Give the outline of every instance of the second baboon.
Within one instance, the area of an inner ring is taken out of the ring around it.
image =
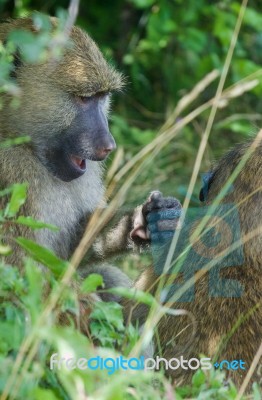
[[[156,291],[162,274],[158,264],[146,269],[138,279],[135,287],[155,294],[166,306],[185,310],[190,314],[182,316],[165,315],[158,324],[157,333],[161,347],[155,352],[168,360],[183,356],[185,360],[198,359],[203,355],[211,359],[212,366],[225,370],[227,376],[239,387],[242,383],[261,345],[262,335],[262,312],[261,307],[262,281],[261,277],[262,231],[262,147],[261,131],[255,139],[238,146],[224,156],[210,172],[200,196],[205,208],[193,211],[191,220],[186,217],[183,226],[179,228],[182,242],[192,247],[177,271],[173,269],[163,276],[164,282],[161,292]],[[151,230],[151,234],[159,235],[158,239],[163,243],[165,230],[170,231],[170,227],[158,226],[157,215],[161,213],[161,194],[150,199],[149,204],[144,206],[144,228],[144,236]],[[168,369],[167,374],[172,375],[176,383],[189,383],[195,370],[188,368],[177,368],[174,361],[174,369]],[[139,320],[142,324],[148,314],[146,306],[129,304],[126,307],[127,316],[132,311],[133,320]],[[173,229],[178,228],[179,215],[172,210],[169,215],[165,211],[165,217],[173,222]],[[261,382],[261,358],[249,383],[256,381]],[[178,298],[174,297],[190,278],[191,283]],[[192,241],[192,236],[206,217],[207,222]],[[192,361],[193,369],[198,361]],[[152,218],[154,209],[157,217]],[[152,212],[147,219],[147,211]],[[162,254],[167,255],[167,250]]]

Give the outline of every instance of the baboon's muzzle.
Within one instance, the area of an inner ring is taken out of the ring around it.
[[[54,140],[54,146],[49,147],[46,153],[46,165],[56,177],[68,182],[81,176],[86,172],[86,160],[99,161],[103,161],[108,155],[112,151],[117,147],[114,139],[109,130],[107,119],[98,104],[94,103],[85,111],[81,110],[76,116],[69,127],[62,131]]]

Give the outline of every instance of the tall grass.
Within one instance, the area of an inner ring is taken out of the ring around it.
[[[38,307],[38,314],[23,337],[13,364],[7,366],[10,372],[0,400],[23,398],[23,393],[28,393],[23,384],[30,382],[30,374],[34,382],[40,382],[43,377],[45,383],[36,390],[32,387],[32,398],[56,399],[60,398],[85,399],[128,399],[157,398],[177,399],[181,398],[162,373],[135,372],[128,374],[121,371],[108,378],[104,371],[95,374],[91,371],[85,374],[75,371],[62,370],[52,377],[45,362],[51,348],[62,352],[78,355],[84,352],[88,355],[101,354],[118,355],[116,351],[92,347],[92,342],[78,333],[72,328],[63,328],[55,327],[54,322],[57,311],[61,306],[64,294],[75,278],[75,274],[82,260],[91,247],[96,237],[111,219],[118,209],[122,207],[138,176],[166,146],[182,132],[184,127],[190,124],[205,111],[211,111],[195,158],[195,162],[183,207],[185,214],[190,201],[217,111],[221,108],[226,108],[231,100],[244,94],[258,85],[262,70],[261,70],[228,88],[224,88],[227,76],[248,0],[243,1],[222,72],[213,71],[201,80],[190,93],[183,97],[163,125],[155,139],[119,169],[122,154],[118,151],[106,177],[107,187],[105,198],[110,200],[106,209],[101,208],[95,211],[78,246],[61,278],[57,278],[50,294],[42,307]],[[168,313],[175,316],[183,315],[186,311],[171,308],[174,303],[194,282],[192,280],[187,282],[173,298],[165,305],[153,300],[150,314],[141,335],[130,352],[131,356],[137,355],[152,339],[154,328],[163,316]],[[219,377],[221,385],[217,390],[217,398],[232,398],[240,399],[244,393],[261,356],[262,347],[260,347],[238,394],[231,388],[228,394],[223,394],[223,379]],[[196,108],[191,104],[218,78],[217,90],[214,97]],[[168,272],[173,262],[173,256],[180,231],[175,234],[168,253],[164,270]],[[72,1],[66,31],[67,33],[73,24],[78,6],[78,1]],[[195,241],[204,233],[208,222],[208,218],[197,231]],[[244,164],[241,164],[228,183],[230,186]],[[242,239],[248,241],[260,232],[250,232],[248,237]],[[159,277],[158,293],[163,289],[163,279]],[[195,279],[200,279],[203,270],[196,274]],[[213,206],[217,206],[222,199],[221,196]],[[44,347],[44,357],[40,356]],[[210,269],[215,263],[206,266]],[[149,296],[146,301],[152,301]],[[99,383],[97,388],[95,382]]]

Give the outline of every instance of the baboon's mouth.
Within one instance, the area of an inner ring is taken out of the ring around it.
[[[86,170],[86,160],[74,155],[70,155],[70,159],[73,164],[75,167],[83,172]]]

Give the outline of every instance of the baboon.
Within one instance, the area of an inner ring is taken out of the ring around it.
[[[35,232],[27,232],[21,227],[17,227],[17,234],[24,236],[32,235],[37,242],[52,249],[61,258],[68,259],[81,235],[85,218],[92,213],[101,201],[103,196],[102,167],[101,162],[115,147],[115,142],[108,129],[107,116],[110,92],[121,89],[123,82],[121,75],[108,65],[94,42],[77,27],[73,27],[71,37],[74,45],[66,50],[62,59],[55,65],[49,62],[34,64],[24,63],[17,50],[14,68],[12,72],[21,91],[19,107],[16,111],[10,105],[10,97],[6,95],[2,96],[3,103],[0,115],[0,133],[2,139],[29,134],[31,138],[30,144],[1,150],[0,160],[1,168],[1,186],[5,187],[16,182],[28,182],[28,197],[22,213],[55,224],[61,229],[58,233],[42,230]],[[3,43],[12,30],[21,29],[36,32],[32,19],[25,18],[9,21],[0,25],[0,38]],[[12,262],[19,264],[18,249],[12,253]],[[52,19],[52,24],[56,26],[56,20]]]
[[[34,64],[26,63],[22,56],[23,49],[18,48],[14,56],[12,75],[20,89],[19,107],[15,109],[10,106],[11,96],[6,94],[1,95],[0,128],[0,140],[26,135],[30,135],[30,143],[0,150],[0,184],[3,189],[15,183],[27,182],[28,186],[27,200],[21,209],[21,214],[55,225],[59,228],[59,233],[45,229],[34,231],[20,225],[15,225],[12,230],[12,237],[22,236],[31,239],[52,250],[62,259],[68,260],[79,242],[90,217],[97,207],[101,206],[104,190],[102,177],[103,173],[103,161],[116,146],[114,139],[109,130],[107,117],[111,92],[121,90],[124,83],[123,76],[106,62],[94,41],[78,27],[73,27],[70,34],[71,44],[65,50],[62,58],[55,63],[47,61]],[[133,217],[131,213],[122,218],[115,228],[97,240],[94,247],[94,252],[100,260],[128,249],[131,242],[129,235],[132,229]],[[21,29],[38,34],[31,18],[21,18],[0,24],[0,40],[5,44],[11,31]],[[103,275],[106,287],[119,286],[131,286],[131,281],[114,267],[108,265],[103,268],[100,266],[97,271]],[[22,267],[24,252],[18,245],[11,241],[12,251],[7,262]],[[12,240],[4,230],[3,235],[5,241]],[[51,17],[52,27],[57,26],[57,20]],[[1,198],[1,207],[5,206],[7,198]],[[102,299],[109,300],[106,294]],[[89,274],[87,268],[83,275]]]
[[[262,199],[262,148],[261,131],[256,138],[237,146],[222,158],[211,170],[199,197],[204,203],[203,213],[194,209],[194,215],[200,214],[199,218],[185,218],[183,227],[179,227],[179,213],[165,212],[165,218],[173,222],[173,229],[180,229],[181,242],[193,243],[193,248],[180,267],[173,282],[178,284],[170,288],[170,274],[163,275],[166,282],[158,296],[162,299],[165,295],[167,305],[177,309],[187,310],[190,314],[181,316],[165,315],[159,322],[157,332],[161,348],[155,351],[167,359],[183,357],[185,359],[198,358],[202,355],[210,357],[215,367],[222,368],[239,388],[261,344],[262,334],[262,316],[261,305],[262,283],[261,275],[262,231],[262,213],[261,209]],[[157,226],[158,217],[152,219],[152,211],[162,208],[160,193],[155,193],[142,210],[144,223],[137,227],[144,237],[151,231],[151,235],[165,235],[165,230],[169,231],[171,227]],[[154,265],[143,272],[135,284],[136,288],[156,294],[160,276],[159,266]],[[132,311],[133,320],[139,320],[142,324],[149,312],[143,305],[129,304],[125,306],[127,315]],[[189,383],[195,371],[179,368],[175,370],[168,370],[177,383]],[[189,278],[194,279],[190,288],[172,303],[172,297]],[[192,235],[208,215],[210,219],[205,223],[206,235],[202,236],[198,233],[195,242],[190,241]],[[258,371],[261,366],[261,360],[252,377],[250,387],[253,381],[262,382]],[[218,365],[222,360],[237,361],[230,370],[226,361],[223,365]],[[182,252],[178,240],[178,251]],[[182,209],[178,202],[176,209]],[[167,248],[163,253],[166,257]],[[240,364],[241,359],[245,364]],[[174,261],[177,255],[175,251]],[[147,217],[149,210],[151,214]]]

